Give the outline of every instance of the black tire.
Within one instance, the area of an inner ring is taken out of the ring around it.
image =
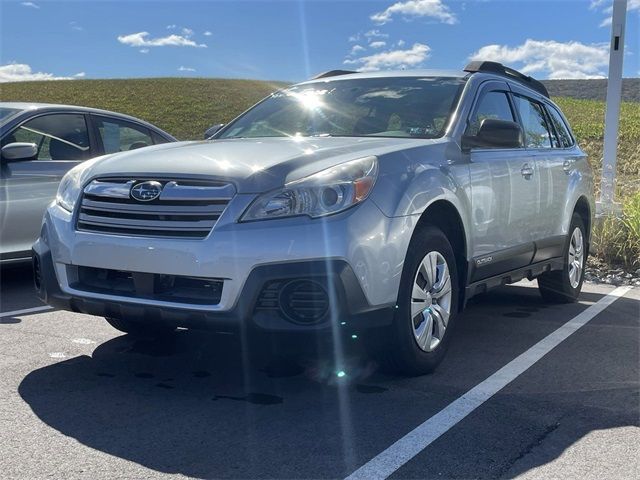
[[[436,227],[424,224],[416,230],[410,243],[402,274],[393,324],[389,328],[376,332],[375,336],[370,337],[367,343],[372,352],[384,366],[400,373],[412,376],[422,375],[433,371],[440,363],[444,357],[454,332],[458,311],[459,293],[459,284],[455,256],[450,243],[444,233]],[[446,261],[451,279],[451,294],[450,314],[444,335],[435,349],[429,352],[420,348],[414,336],[411,314],[412,291],[414,280],[420,264],[427,254],[435,251],[442,255]]]
[[[120,331],[131,335],[132,337],[146,339],[151,339],[169,336],[175,332],[175,328],[165,325],[160,325],[131,321],[131,320],[109,317],[105,317],[106,320],[111,326]]]
[[[563,269],[544,273],[538,277],[538,285],[540,293],[544,300],[550,303],[572,303],[577,301],[582,287],[588,250],[587,247],[587,238],[584,223],[581,217],[577,213],[573,213],[568,235],[565,242],[565,246],[563,250]],[[572,234],[576,228],[581,230],[583,242],[583,267],[580,274],[579,282],[575,287],[571,285],[570,276],[569,251]]]

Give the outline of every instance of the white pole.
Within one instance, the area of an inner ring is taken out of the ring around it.
[[[620,109],[621,96],[625,25],[627,0],[614,0],[613,5],[609,67],[607,87],[603,156],[603,163],[601,183],[600,213],[610,213],[614,208],[614,201],[616,178],[616,164]]]

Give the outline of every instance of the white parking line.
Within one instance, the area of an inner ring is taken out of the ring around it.
[[[27,309],[11,311],[7,312],[0,312],[0,318],[9,317],[13,317],[31,313],[34,313],[43,311],[52,310],[54,307],[44,305],[44,306],[36,307]]]
[[[543,339],[506,365],[400,439],[347,477],[347,480],[366,479],[366,480],[385,479],[417,455],[428,446],[532,366],[553,349],[582,327],[616,300],[626,294],[633,287],[625,286],[617,288]]]

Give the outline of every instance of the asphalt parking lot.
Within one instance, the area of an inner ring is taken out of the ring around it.
[[[162,478],[171,476],[217,478],[369,478],[371,472],[385,472],[392,478],[637,478],[640,474],[640,290],[586,284],[579,304],[548,306],[542,303],[534,283],[524,282],[475,298],[461,318],[448,357],[434,374],[417,378],[404,378],[380,372],[374,362],[359,354],[358,338],[341,355],[322,345],[309,344],[308,353],[296,363],[278,357],[266,343],[258,352],[248,352],[249,344],[239,335],[181,330],[171,342],[134,341],[99,318],[53,310],[13,313],[42,306],[33,295],[29,268],[2,268],[0,316],[0,473],[1,478]]]

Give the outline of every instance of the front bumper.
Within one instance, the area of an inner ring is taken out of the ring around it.
[[[326,221],[317,221],[301,218],[240,224],[221,218],[209,237],[202,241],[123,237],[74,231],[71,215],[53,204],[46,213],[41,236],[34,246],[34,265],[37,265],[39,282],[37,288],[41,298],[54,307],[95,315],[164,323],[176,326],[221,329],[249,326],[272,331],[321,330],[340,324],[360,329],[385,325],[392,321],[402,263],[406,249],[401,232],[409,227],[410,218],[392,219],[384,217],[374,204],[370,203]],[[85,267],[157,274],[221,279],[224,284],[219,301],[213,305],[192,305],[84,291],[73,283],[73,269]],[[259,308],[262,292],[275,281],[285,281],[305,278],[321,285],[329,299],[329,313],[320,321],[301,325],[277,308]]]

